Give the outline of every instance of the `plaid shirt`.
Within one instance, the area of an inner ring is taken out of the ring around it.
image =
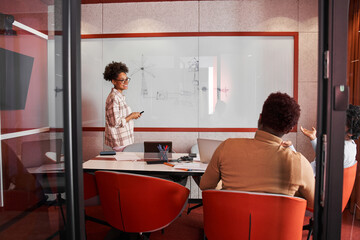
[[[106,100],[105,113],[106,120],[105,123],[105,144],[111,147],[125,146],[134,143],[134,121],[132,120],[126,123],[126,117],[132,112],[130,108],[125,101],[125,97],[119,91],[114,88],[113,87]]]

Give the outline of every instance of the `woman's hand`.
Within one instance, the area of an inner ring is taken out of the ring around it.
[[[316,138],[316,132],[317,132],[315,128],[313,127],[312,126],[312,130],[310,130],[306,129],[301,126],[300,128],[303,134],[309,138],[311,140],[317,139]]]
[[[132,119],[137,119],[141,116],[140,112],[133,112],[127,116],[126,119],[128,121]]]

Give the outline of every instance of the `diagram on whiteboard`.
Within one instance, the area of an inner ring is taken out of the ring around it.
[[[141,95],[145,97],[149,95],[149,93],[146,80],[145,75],[148,75],[155,79],[155,75],[147,69],[154,67],[155,65],[156,64],[151,64],[147,65],[146,62],[146,60],[143,54],[141,56],[141,64],[140,66],[135,63],[138,67],[131,76],[131,77],[140,72],[141,72],[141,77],[142,81],[141,88]]]
[[[199,86],[199,76],[198,78],[199,70],[199,60],[194,57],[193,59],[188,62],[189,68],[189,72],[193,72],[193,82],[194,86]]]
[[[140,94],[142,98],[164,101],[171,99],[179,101],[179,97],[186,98],[180,101],[185,101],[189,100],[189,97],[193,97],[198,89],[199,83],[199,60],[194,57],[187,61],[188,66],[184,68],[177,68],[175,64],[165,68],[160,63],[155,61],[157,63],[152,63],[151,60],[154,61],[154,59],[146,56],[142,52],[140,61],[132,61],[136,67],[134,72],[129,76],[133,78],[141,76],[141,92]],[[170,80],[168,78],[164,79],[164,71],[168,73],[168,76],[172,76],[172,79],[177,78],[184,72],[183,79],[179,79],[179,88],[173,84],[171,88],[170,88],[163,85]]]

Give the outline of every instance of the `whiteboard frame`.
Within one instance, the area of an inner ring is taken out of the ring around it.
[[[299,32],[167,32],[163,33],[129,33],[107,34],[86,34],[81,36],[82,39],[94,39],[117,38],[123,38],[166,37],[195,37],[224,36],[275,36],[273,37],[284,36],[293,37],[294,41],[294,45],[293,78],[293,95],[294,99],[298,102],[298,65],[299,43]],[[134,131],[139,132],[255,132],[258,128],[170,128],[166,127],[162,128],[158,127],[135,127]],[[103,131],[106,129],[103,127],[84,127],[82,131]],[[295,126],[291,132],[297,132],[297,126]]]

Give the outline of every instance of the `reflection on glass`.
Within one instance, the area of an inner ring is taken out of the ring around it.
[[[32,0],[21,3],[11,1],[7,1],[0,16],[6,23],[5,29],[0,30],[0,74],[1,140],[2,194],[3,203],[0,207],[0,239],[44,239],[62,235],[65,225],[64,201],[65,195],[64,168],[62,122],[62,100],[61,91],[54,91],[62,88],[62,72],[61,35],[57,34],[62,31],[61,22],[61,0],[52,5],[47,1],[39,1]]]

